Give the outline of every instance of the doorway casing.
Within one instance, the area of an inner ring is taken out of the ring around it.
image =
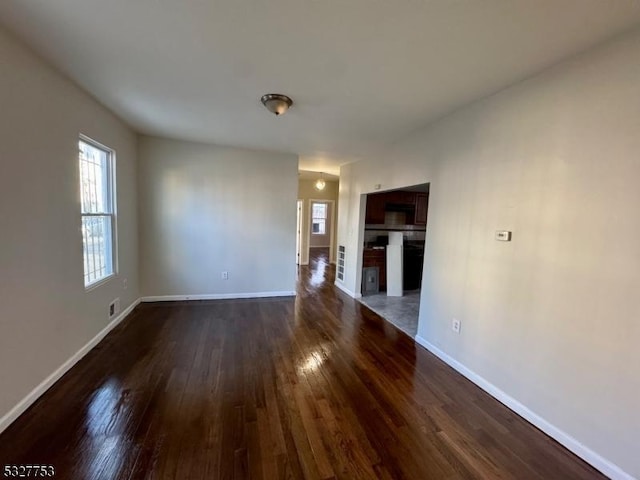
[[[298,199],[297,202],[297,208],[296,215],[297,219],[296,224],[296,264],[299,265],[301,264],[302,246],[302,227],[303,229],[302,220],[302,216],[304,200]]]

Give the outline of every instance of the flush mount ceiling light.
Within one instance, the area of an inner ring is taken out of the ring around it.
[[[292,104],[292,100],[288,96],[280,94],[266,94],[261,97],[261,101],[266,108],[277,116],[281,115],[287,112],[287,111]]]
[[[316,181],[314,186],[318,191],[322,191],[325,188],[326,184],[326,183],[323,178],[323,174],[321,171],[321,177]]]

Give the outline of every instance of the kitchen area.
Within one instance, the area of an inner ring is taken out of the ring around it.
[[[362,302],[384,318],[412,337],[416,335],[424,258],[429,194],[429,184],[422,184],[401,189],[367,195],[364,235],[362,287],[361,285]]]

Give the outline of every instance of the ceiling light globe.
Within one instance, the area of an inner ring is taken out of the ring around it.
[[[293,103],[291,99],[285,95],[279,94],[266,94],[261,97],[261,101],[266,108],[277,116],[281,115],[287,112],[289,108]]]

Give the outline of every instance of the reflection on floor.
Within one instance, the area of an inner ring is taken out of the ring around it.
[[[309,266],[312,270],[316,267],[319,262],[322,263],[329,264],[329,259],[330,247],[309,247]]]
[[[364,304],[379,315],[409,335],[410,337],[415,338],[417,331],[420,294],[420,290],[415,290],[411,291],[405,291],[403,297],[388,297],[385,292],[374,294],[365,295],[359,300]]]
[[[325,270],[330,267],[329,256],[330,251],[329,247],[309,247],[309,270],[312,272],[310,282],[312,286],[321,286],[325,281]]]

